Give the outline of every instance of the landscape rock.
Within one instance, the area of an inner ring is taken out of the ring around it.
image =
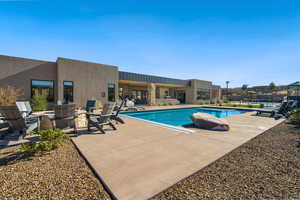
[[[198,112],[200,113],[193,113],[190,117],[196,127],[206,129],[218,131],[229,131],[229,125],[228,123],[225,119],[221,119],[209,114]]]

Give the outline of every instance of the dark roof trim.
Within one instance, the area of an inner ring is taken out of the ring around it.
[[[169,78],[157,76],[141,74],[134,73],[128,72],[119,71],[119,80],[127,80],[141,82],[155,83],[172,84],[186,86],[190,85],[189,84],[189,80],[185,80]]]

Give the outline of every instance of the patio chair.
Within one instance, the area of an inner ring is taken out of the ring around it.
[[[123,124],[125,124],[124,120],[119,117],[118,115],[122,109],[125,103],[125,99],[124,99],[120,97],[122,101],[121,102],[119,106],[115,106],[113,112],[114,110],[112,117],[111,115],[111,120],[114,120],[118,123],[119,122]]]
[[[6,121],[4,120],[5,118],[1,116],[0,117],[0,129],[8,127],[8,125]]]
[[[97,101],[95,100],[87,100],[86,107],[86,112],[89,113],[93,112],[96,108],[96,105]]]
[[[40,120],[39,122],[39,116],[27,116],[25,119],[22,115],[17,106],[1,106],[0,108],[0,112],[3,117],[2,120],[6,121],[8,124],[10,128],[9,131],[12,132],[17,132],[19,136],[26,136],[26,134],[36,129],[40,130],[39,129]]]
[[[111,127],[115,130],[116,130],[116,128],[111,121],[111,117],[114,115],[113,112],[114,107],[115,103],[106,103],[104,106],[101,114],[91,113],[87,113],[86,115],[88,123],[88,131],[91,131],[91,127],[94,127],[98,129],[101,133],[105,134],[105,130],[102,128],[106,125],[108,125]]]
[[[269,114],[270,114],[271,117],[273,117],[277,114],[284,114],[286,112],[288,104],[289,103],[285,101],[283,102],[282,102],[280,106],[278,107],[280,108],[268,109],[259,109],[255,110],[257,111],[256,115],[260,115],[264,113]]]
[[[296,100],[292,101],[289,101],[286,111],[287,112],[283,115],[288,118],[294,110],[298,108],[298,103],[300,103]]]
[[[32,109],[30,104],[29,101],[16,101],[16,104],[19,110],[22,114],[24,117],[29,116],[32,114]]]
[[[134,100],[130,100],[126,99],[125,102],[126,100],[127,111],[134,112],[145,110],[145,108],[141,106],[135,106]]]
[[[78,116],[76,113],[76,105],[74,104],[65,104],[61,105],[55,105],[54,108],[54,118],[50,119],[54,121],[54,127],[61,129],[74,127],[74,132],[77,136],[77,127],[75,121],[75,120]]]

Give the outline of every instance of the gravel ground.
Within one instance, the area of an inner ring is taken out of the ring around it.
[[[178,183],[154,197],[152,200],[171,200],[182,199],[186,200],[207,199],[300,199],[300,128],[290,124],[282,123],[248,142],[210,165]],[[98,199],[109,200],[109,196],[75,149],[72,143],[68,142],[62,147],[45,155],[30,157],[26,156],[16,147],[12,147],[0,149],[0,199],[36,199],[61,199],[65,200],[72,199],[89,200]]]
[[[173,200],[180,199],[185,200],[208,199],[300,199],[300,128],[284,122],[253,139],[210,165],[178,183],[154,197],[152,200]]]
[[[71,142],[68,142],[60,148],[45,155],[30,157],[26,156],[20,151],[18,147],[11,147],[3,149],[0,149],[0,200],[13,199],[18,199],[23,200],[32,199],[36,200],[41,199],[61,199],[65,200],[72,199],[88,200],[101,199],[105,200],[110,199],[108,195],[78,153]]]

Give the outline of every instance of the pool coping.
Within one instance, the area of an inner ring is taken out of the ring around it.
[[[245,113],[238,114],[238,115],[242,115],[247,113],[249,112],[253,112],[256,110],[246,109],[237,109],[229,108],[213,107],[203,106],[199,106],[197,107],[179,108],[163,109],[145,110],[134,112],[124,112],[120,113],[120,116],[125,117],[126,117],[137,120],[147,122],[159,127],[165,128],[179,132],[187,134],[191,134],[195,132],[195,131],[188,128],[186,128],[182,126],[175,126],[166,124],[144,119],[139,118],[131,116],[125,115],[128,113],[144,113],[156,111],[160,111],[162,112],[168,110],[188,109],[193,108],[212,109],[227,109],[245,111]],[[223,118],[233,117],[231,116],[227,116],[229,117],[225,117]],[[236,115],[232,115],[234,116]]]
[[[178,126],[174,126],[162,123],[152,121],[143,119],[130,116],[126,115],[120,114],[122,117],[126,117],[137,120],[147,122],[159,127],[165,128],[179,132],[185,133],[186,134],[190,134],[195,132],[195,131],[182,127]]]
[[[153,109],[147,110],[133,111],[135,112],[126,111],[120,112],[120,114],[135,113],[140,113],[158,111],[174,110],[183,109],[199,108],[210,109],[225,109],[230,110],[228,109],[234,110],[238,110],[242,111],[251,112],[256,111],[256,109],[246,108],[229,107],[210,106],[208,106],[202,105],[204,106],[199,105],[198,106],[186,107],[170,108]]]

